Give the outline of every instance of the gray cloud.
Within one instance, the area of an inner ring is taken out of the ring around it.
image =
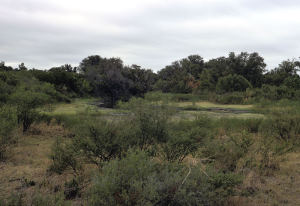
[[[89,55],[96,54],[107,57],[115,56],[122,58],[126,64],[138,64],[146,68],[151,68],[156,71],[176,60],[192,54],[199,54],[206,59],[227,55],[231,51],[239,52],[244,51],[252,52],[257,51],[264,57],[267,64],[272,68],[285,59],[300,56],[300,47],[298,40],[300,33],[300,2],[295,0],[226,0],[146,0],[142,1],[134,0],[123,1],[119,0],[104,1],[88,0],[66,0],[62,1],[56,0],[39,1],[35,0],[2,0],[0,8],[0,59],[15,67],[21,61],[30,67],[41,68],[45,69],[66,63],[77,65],[81,60]]]

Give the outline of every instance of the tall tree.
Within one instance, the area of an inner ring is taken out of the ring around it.
[[[95,56],[90,56],[84,59],[80,64],[79,68],[81,73],[83,73],[87,80],[88,80],[92,83],[94,90],[94,94],[103,98],[106,107],[110,107],[114,106],[118,100],[128,100],[130,95],[129,90],[132,83],[129,79],[124,76],[124,68],[122,60],[118,58],[103,58],[97,55],[93,55]]]
[[[158,72],[158,76],[160,80],[156,83],[156,88],[160,89],[164,92],[187,93],[191,92],[193,88],[192,87],[191,81],[194,81],[195,79],[199,79],[200,75],[204,68],[204,61],[202,57],[198,55],[191,55],[186,58],[174,62],[170,65],[166,66],[165,68]]]

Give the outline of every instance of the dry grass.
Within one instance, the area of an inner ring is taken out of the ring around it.
[[[175,103],[173,104],[179,107],[194,106],[205,108],[219,108],[236,109],[244,109],[242,110],[252,109],[253,107],[253,105],[248,105],[224,104],[219,104],[206,101],[200,101],[196,102],[181,102]]]
[[[242,186],[243,190],[253,194],[249,196],[237,196],[230,199],[230,206],[242,205],[251,206],[280,206],[284,205],[289,206],[293,206],[300,205],[300,152],[295,152],[293,153],[289,153],[274,159],[274,163],[279,164],[279,170],[274,170],[263,175],[257,170],[253,169],[245,172],[244,180]],[[259,160],[254,160],[257,162]]]
[[[38,125],[34,125],[28,133],[20,137],[17,144],[11,151],[9,156],[6,162],[0,162],[0,198],[1,196],[4,200],[12,194],[22,193],[26,195],[29,199],[36,190],[43,191],[50,193],[54,191],[54,187],[62,187],[64,182],[69,179],[69,175],[50,175],[46,172],[51,162],[50,161],[49,156],[51,152],[51,147],[57,136],[65,136],[66,132],[62,127],[55,125],[48,126],[45,124],[40,124]],[[35,184],[31,186],[27,183],[31,181]]]
[[[280,205],[293,206],[300,205],[300,153],[291,153],[293,154],[288,154],[284,157],[289,159],[280,163],[280,170],[275,172],[273,176],[261,176],[253,172],[249,173],[246,177],[244,181],[244,187],[249,188],[255,188],[257,194],[253,197],[245,198],[235,198],[244,203],[239,205],[258,206],[256,205],[267,206],[282,206]]]
[[[174,118],[175,119],[182,119],[191,120],[195,119],[198,116],[206,116],[212,118],[239,118],[243,119],[256,118],[254,119],[260,118],[264,118],[264,115],[255,113],[238,113],[224,112],[220,112],[202,111],[182,111],[176,114]]]

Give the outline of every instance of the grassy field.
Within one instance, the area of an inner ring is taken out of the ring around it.
[[[188,119],[194,119],[199,116],[204,116],[212,118],[230,118],[247,119],[251,119],[264,118],[264,116],[263,114],[251,113],[243,113],[225,112],[219,112],[201,111],[182,111],[175,115],[179,118]]]
[[[192,102],[188,101],[190,102],[181,102],[175,103],[173,104],[179,107],[182,107],[193,106],[201,108],[219,108],[232,109],[236,109],[249,110],[253,108],[253,105],[243,105],[223,104],[219,104],[211,102],[205,101]]]
[[[205,101],[201,101],[195,102],[185,101],[187,102],[169,102],[168,104],[173,107],[177,108],[178,110],[174,116],[174,119],[194,119],[198,116],[205,116],[213,118],[240,118],[244,119],[251,118],[263,118],[265,115],[253,112],[253,105],[236,105],[218,104],[210,102]],[[126,115],[128,111],[121,109],[114,109],[99,107],[97,105],[97,99],[77,99],[70,103],[61,103],[54,105],[52,105],[50,109],[46,109],[46,113],[54,115],[59,115],[63,114],[68,115],[74,115],[79,113],[83,114],[88,112],[93,113],[97,113],[103,117],[110,118]]]

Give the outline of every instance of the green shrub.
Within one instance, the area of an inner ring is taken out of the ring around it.
[[[52,163],[49,168],[49,171],[59,173],[57,174],[62,174],[66,169],[70,168],[76,173],[79,168],[80,168],[78,163],[75,157],[75,153],[72,147],[69,145],[63,142],[61,138],[57,138],[55,142],[52,147],[52,153],[50,156]]]
[[[239,135],[233,135],[229,137],[227,137],[223,139],[208,139],[206,145],[206,146],[203,150],[203,155],[215,161],[215,166],[221,170],[226,172],[227,171],[234,171],[236,170],[238,161],[242,158],[247,154],[250,147],[253,143],[253,141],[251,137],[248,133],[244,131]]]
[[[182,120],[174,122],[169,122],[168,125],[170,131],[179,132],[184,133],[184,135],[189,137],[197,142],[202,142],[205,138],[210,136],[214,132],[215,128],[215,122],[213,119],[209,118],[206,116],[196,116],[196,119],[192,121],[188,120]]]
[[[265,99],[274,100],[279,100],[285,98],[291,99],[294,96],[293,93],[294,92],[293,89],[289,89],[288,87],[284,86],[278,86],[280,87],[269,85],[263,85],[261,89],[262,91],[263,96]]]
[[[26,132],[34,121],[38,119],[39,115],[38,111],[36,109],[37,107],[42,105],[50,101],[49,96],[43,93],[35,92],[27,90],[22,90],[20,89],[12,95],[10,96],[10,100],[12,104],[16,105],[17,109],[17,115],[18,123],[21,123],[23,127],[23,132]]]
[[[276,115],[271,117],[263,121],[261,127],[260,126],[260,131],[262,134],[272,136],[282,140],[288,141],[289,140],[294,139],[300,135],[300,117],[296,115],[286,114],[278,114]]]
[[[259,130],[261,123],[262,125],[263,120],[262,118],[258,119],[250,119],[230,118],[231,119],[226,118],[222,118],[220,119],[215,121],[216,126],[225,130],[229,132],[239,132],[243,130],[244,130],[251,133],[257,133]]]
[[[260,157],[257,165],[259,173],[262,175],[266,175],[268,176],[273,174],[274,172],[275,171],[279,169],[279,163],[277,159],[276,148],[277,150],[276,146],[278,143],[271,137],[263,137],[260,142],[259,145],[257,152],[259,154],[259,158]]]
[[[127,107],[130,108],[132,115],[129,123],[132,127],[131,130],[133,131],[134,139],[135,143],[134,144],[139,146],[141,150],[147,149],[153,145],[163,142],[167,141],[167,126],[168,126],[167,122],[172,112],[166,105],[152,104],[141,99],[131,99]]]
[[[89,198],[90,205],[142,205],[201,205],[223,205],[225,199],[229,196],[234,194],[234,187],[241,182],[240,178],[232,174],[224,174],[213,171],[204,172],[200,166],[190,168],[177,164],[160,164],[150,159],[145,152],[137,152],[131,151],[126,158],[119,160],[112,160],[102,168],[102,172],[98,175],[94,181]]]
[[[1,103],[5,103],[8,101],[9,97],[15,90],[18,83],[18,81],[15,76],[12,72],[0,72],[0,105]]]
[[[167,143],[162,146],[162,154],[164,158],[168,161],[172,162],[176,161],[181,162],[185,159],[184,158],[191,154],[193,155],[197,150],[198,149],[198,145],[196,141],[189,137],[184,135],[185,134],[172,134]]]
[[[17,123],[16,114],[15,108],[8,106],[3,106],[1,107],[0,108],[0,161],[5,159],[6,154],[8,149],[9,149],[10,145],[12,145],[15,141],[12,134],[13,130],[17,127]]]
[[[90,162],[100,166],[102,163],[121,156],[124,150],[126,151],[128,143],[126,137],[122,131],[122,128],[117,125],[117,123],[111,122],[99,121],[101,122],[86,124],[85,126],[87,130],[85,134],[83,130],[81,134],[77,135],[74,140],[73,144],[76,150],[83,154]]]
[[[218,103],[225,104],[243,104],[245,100],[245,94],[241,92],[231,92],[233,93],[228,93],[220,95],[216,95],[214,101]]]

